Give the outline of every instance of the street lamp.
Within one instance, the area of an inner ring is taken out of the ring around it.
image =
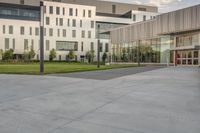
[[[43,75],[44,73],[44,5],[43,1],[40,1],[40,74]]]
[[[137,58],[138,66],[140,66],[140,40],[138,40],[138,44],[137,53]]]
[[[97,68],[100,68],[100,25],[99,24],[97,25],[98,29],[98,37],[97,50]]]

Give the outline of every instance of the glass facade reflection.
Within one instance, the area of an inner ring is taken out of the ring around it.
[[[40,8],[38,7],[33,7],[27,8],[26,6],[26,8],[23,6],[13,6],[15,5],[11,6],[13,5],[6,6],[6,4],[2,5],[0,3],[0,18],[14,19],[27,20],[35,21],[39,21],[40,17]]]

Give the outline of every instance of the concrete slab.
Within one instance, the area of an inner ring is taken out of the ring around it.
[[[71,78],[67,77],[47,76],[8,75],[0,75],[0,132],[5,133],[80,133],[160,133],[199,133],[200,129],[200,68],[194,67],[170,67],[168,68],[158,69],[146,72],[120,77],[108,80],[100,80]]]

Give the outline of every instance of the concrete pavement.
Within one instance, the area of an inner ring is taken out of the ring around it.
[[[200,129],[200,69],[196,67],[170,67],[141,73],[139,73],[109,80],[100,80],[84,79],[50,76],[37,76],[15,75],[0,75],[0,133],[103,133],[199,133]]]

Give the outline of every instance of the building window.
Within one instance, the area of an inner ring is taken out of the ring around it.
[[[53,36],[53,29],[51,27],[49,30],[49,36]]]
[[[50,18],[48,17],[46,17],[46,25],[50,25]]]
[[[50,6],[49,9],[49,14],[53,14],[53,6]]]
[[[44,6],[44,12],[46,15],[46,6]]]
[[[34,47],[34,40],[32,38],[31,43],[31,48],[33,51]]]
[[[146,21],[146,15],[143,15],[143,21]]]
[[[39,28],[36,27],[35,30],[35,35],[38,36],[39,34]]]
[[[32,27],[30,27],[29,31],[30,29],[29,34],[32,35]]]
[[[60,8],[58,7],[56,7],[56,14],[59,15],[60,15]]]
[[[76,27],[76,19],[73,19],[72,24],[73,27]]]
[[[133,21],[136,21],[136,16],[137,15],[133,14]]]
[[[28,39],[24,39],[24,50],[28,50]]]
[[[83,53],[84,49],[84,43],[82,41],[81,46],[81,50]]]
[[[85,38],[85,31],[83,29],[82,34],[82,38]]]
[[[100,43],[99,47],[99,51],[102,52],[103,52],[103,43]]]
[[[88,16],[90,19],[92,15],[92,11],[90,10],[88,10]]]
[[[26,34],[23,32],[25,32],[25,28],[21,26],[20,29],[20,34],[22,35]]]
[[[107,42],[105,45],[105,52],[109,52],[109,44]]]
[[[6,32],[6,27],[7,26],[3,25],[3,34],[7,33]]]
[[[91,28],[94,28],[94,21],[91,21]]]
[[[82,27],[82,20],[80,20],[80,27]]]
[[[66,31],[67,30],[63,29],[63,37],[66,37]]]
[[[13,26],[9,26],[9,34],[13,34]]]
[[[46,40],[46,51],[49,51],[50,49],[50,41],[48,40]]]
[[[56,26],[58,26],[58,18],[56,18]]]
[[[69,8],[69,16],[73,16],[73,8]]]
[[[138,8],[139,11],[147,11],[147,9],[145,8]]]
[[[65,15],[65,8],[63,8],[63,15]]]
[[[77,51],[78,49],[78,42],[64,41],[56,41],[56,50],[61,51],[68,51],[72,50]]]
[[[78,9],[76,9],[76,16],[78,16]]]
[[[68,28],[70,25],[70,19],[68,19]]]
[[[24,5],[25,4],[24,0],[20,0],[20,4]]]
[[[5,38],[5,50],[8,50],[9,48],[9,38]]]
[[[13,50],[15,50],[15,39],[13,39]]]
[[[59,19],[60,23],[59,21],[61,27],[62,25],[63,27],[63,18],[61,18]]]
[[[75,38],[76,36],[76,30],[72,30],[72,37]]]
[[[116,5],[112,5],[112,13],[115,14],[116,12]]]
[[[60,37],[60,29],[57,29],[57,36]]]
[[[91,48],[90,46],[91,51],[94,51],[94,44],[95,43],[91,42]]]
[[[91,38],[91,31],[88,31],[88,38]]]
[[[83,17],[85,17],[86,13],[85,8],[83,11]]]

